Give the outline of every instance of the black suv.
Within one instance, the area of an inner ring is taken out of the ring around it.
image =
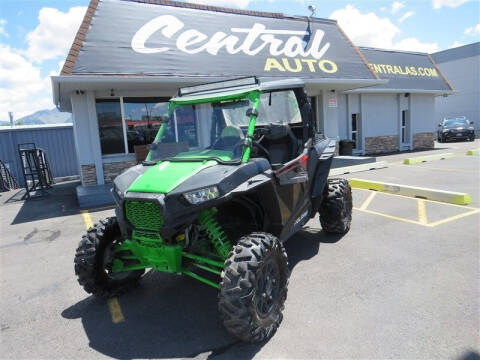
[[[443,122],[438,125],[437,138],[439,142],[445,142],[449,140],[465,140],[474,141],[475,136],[474,133],[473,122],[470,121],[463,117],[462,118],[444,119]]]

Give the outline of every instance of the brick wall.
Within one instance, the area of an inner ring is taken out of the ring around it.
[[[399,137],[396,135],[392,135],[388,136],[368,137],[365,138],[365,154],[376,154],[383,153],[394,152],[399,150]]]
[[[104,178],[105,183],[112,183],[115,177],[125,170],[131,167],[136,165],[138,163],[135,161],[123,161],[125,162],[105,163],[103,164]]]
[[[87,186],[88,185],[96,185],[97,183],[96,169],[95,165],[81,165],[81,169],[83,182],[83,185]]]
[[[416,149],[429,149],[434,148],[434,144],[435,134],[432,132],[426,132],[422,133],[418,133],[413,135],[413,148]]]

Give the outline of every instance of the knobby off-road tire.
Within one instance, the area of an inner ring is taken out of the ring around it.
[[[106,298],[120,295],[136,286],[138,280],[144,272],[144,270],[139,270],[117,273],[110,273],[111,259],[105,259],[111,253],[113,245],[122,239],[119,226],[116,217],[111,217],[101,221],[89,229],[80,242],[76,251],[74,262],[75,273],[78,277],[78,281],[87,293]]]
[[[219,307],[220,315],[227,330],[234,336],[245,342],[260,342],[272,336],[279,326],[283,318],[282,312],[287,294],[289,272],[286,252],[278,239],[269,233],[254,232],[247,236],[242,237],[230,253],[226,261],[220,286],[219,301]]]
[[[329,233],[343,234],[349,231],[352,218],[352,197],[351,188],[347,180],[343,179],[328,179],[328,194],[325,195],[319,210],[320,216],[320,222],[323,229],[324,230]]]

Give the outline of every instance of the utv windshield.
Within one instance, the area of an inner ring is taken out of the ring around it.
[[[160,128],[156,140],[151,144],[148,160],[155,161],[167,159],[172,160],[219,160],[223,162],[240,161],[244,152],[245,138],[250,121],[247,111],[254,105],[250,99],[244,98],[240,99],[185,105],[176,105],[170,116],[165,119]],[[261,94],[256,125],[263,125],[271,123],[294,123],[301,122],[301,118],[294,92],[290,90]]]

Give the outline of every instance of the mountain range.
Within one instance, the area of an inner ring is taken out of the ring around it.
[[[25,116],[14,121],[16,125],[32,125],[53,124],[72,123],[71,113],[61,112],[55,108],[49,110],[47,109],[38,111],[32,114]],[[0,121],[0,126],[8,126],[10,122],[6,121]]]

